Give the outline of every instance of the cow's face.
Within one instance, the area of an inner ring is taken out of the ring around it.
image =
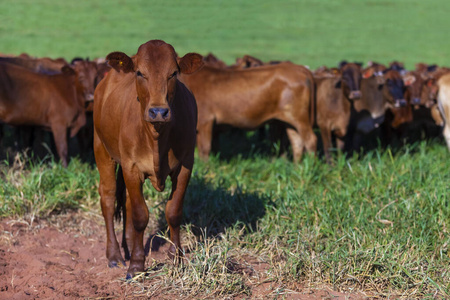
[[[77,84],[81,90],[84,98],[85,102],[93,101],[94,95],[95,84],[97,73],[97,64],[94,62],[86,60],[74,60],[71,66],[75,71],[77,75]]]
[[[423,86],[419,104],[428,108],[432,107],[436,102],[438,91],[438,87],[436,79],[432,77],[431,77],[423,81]]]
[[[406,87],[406,98],[409,99],[410,104],[414,106],[420,104],[421,100],[421,95],[424,82],[423,79],[418,72],[408,72],[410,73],[406,73],[403,77],[403,80]]]
[[[352,63],[347,63],[341,67],[341,83],[344,93],[348,99],[353,100],[357,100],[361,98],[360,84],[361,82],[361,65]]]
[[[107,57],[108,62],[116,71],[133,72],[135,77],[137,99],[140,103],[143,119],[149,123],[161,125],[169,122],[172,118],[172,112],[171,107],[175,97],[177,82],[177,74],[182,73],[189,74],[194,72],[203,65],[202,56],[194,53],[188,53],[182,58],[178,58],[172,46],[162,41],[154,40],[146,43],[140,46],[136,55],[131,58],[125,54],[120,52],[116,52],[110,53]]]
[[[407,101],[404,99],[405,85],[403,79],[398,71],[392,70],[388,70],[384,75],[384,84],[382,93],[384,98],[388,103],[394,107],[403,107],[407,105]]]
[[[387,68],[383,65],[377,63],[371,62],[370,61],[371,66],[368,67],[362,71],[362,78],[367,79],[371,78],[375,78],[376,79],[376,83],[379,85],[379,89],[381,89],[383,85],[385,80],[384,81],[383,73],[386,69]]]

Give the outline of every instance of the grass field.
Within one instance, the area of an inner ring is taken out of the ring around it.
[[[259,150],[262,144],[244,145],[237,155],[229,152],[235,145],[224,146],[227,155],[216,154],[207,162],[196,161],[192,180],[186,196],[184,212],[185,236],[194,238],[192,260],[188,268],[174,269],[167,265],[161,270],[166,275],[161,283],[175,293],[186,294],[176,282],[183,281],[183,287],[202,288],[207,299],[227,295],[249,295],[248,287],[239,273],[225,272],[231,262],[249,254],[269,264],[268,279],[282,283],[287,288],[301,282],[347,291],[363,291],[367,296],[421,298],[450,297],[450,196],[450,173],[449,154],[441,140],[413,145],[395,152],[379,149],[360,157],[337,157],[335,165],[330,166],[315,158],[307,157],[298,166],[285,158]],[[159,38],[171,43],[180,54],[193,51],[205,54],[212,52],[230,64],[237,57],[248,53],[264,60],[287,60],[316,67],[323,65],[333,66],[343,59],[366,62],[372,60],[387,63],[393,60],[403,61],[411,69],[417,61],[450,66],[450,41],[447,34],[450,22],[446,15],[450,8],[449,1],[236,1],[85,1],[18,0],[13,2],[0,1],[0,53],[72,58],[76,56],[102,57],[116,49],[133,55],[139,45],[151,39]],[[24,164],[24,156],[13,163],[0,163],[0,217],[46,216],[70,209],[79,209],[99,212],[98,175],[95,167],[73,158],[67,169],[54,162]],[[169,187],[161,194],[155,192],[147,182],[146,193],[151,217],[154,229],[164,224],[161,205],[169,194]]]

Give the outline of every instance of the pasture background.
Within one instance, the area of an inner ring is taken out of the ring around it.
[[[133,0],[90,1],[18,0],[13,2],[1,0],[0,38],[1,52],[15,54],[25,52],[34,56],[64,57],[70,59],[76,56],[103,57],[111,51],[123,51],[133,55],[140,44],[151,39],[162,39],[173,45],[180,55],[194,50],[202,54],[212,52],[228,63],[234,62],[234,58],[247,54],[255,56],[263,60],[291,60],[296,63],[307,64],[314,68],[321,65],[334,66],[342,59],[365,62],[373,60],[385,63],[395,59],[402,61],[410,68],[417,62],[436,63],[442,65],[449,65],[448,50],[450,46],[448,13],[450,5],[446,0],[421,1],[417,0],[377,1],[356,0],[338,1],[329,0],[313,1],[246,1],[240,0],[218,1],[155,1]]]
[[[225,139],[221,144],[228,156],[218,154],[205,163],[197,161],[185,205],[184,213],[186,236],[195,236],[200,242],[192,246],[194,258],[188,268],[173,272],[167,266],[160,270],[163,285],[174,293],[189,295],[177,282],[194,289],[200,284],[205,297],[249,294],[251,289],[243,274],[228,272],[230,261],[239,262],[245,254],[269,264],[266,276],[278,284],[281,291],[291,288],[298,282],[305,282],[313,286],[328,285],[337,290],[361,291],[370,296],[449,297],[449,222],[450,218],[449,197],[450,169],[447,150],[440,140],[407,147],[395,153],[379,149],[363,157],[337,158],[334,168],[308,156],[299,166],[261,150],[267,144],[232,145]],[[371,60],[387,63],[393,60],[403,61],[409,69],[418,61],[449,66],[450,41],[448,37],[450,2],[445,0],[432,1],[251,1],[82,1],[19,0],[0,2],[0,52],[11,54],[27,53],[33,56],[102,58],[111,51],[123,51],[132,56],[139,45],[151,39],[162,39],[172,44],[180,55],[190,52],[212,53],[231,64],[237,57],[249,54],[264,60],[289,60],[315,68],[322,65],[335,66],[341,59],[364,62]],[[1,163],[0,216],[17,218],[44,217],[74,207],[99,213],[97,186],[99,178],[95,167],[74,158],[66,170],[57,163],[35,163],[24,167],[21,157],[13,164]],[[169,186],[163,194],[158,194],[147,184],[146,192],[154,230],[163,227],[162,204],[169,194]],[[240,155],[230,153],[239,146]]]

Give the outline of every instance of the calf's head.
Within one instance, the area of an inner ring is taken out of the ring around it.
[[[175,98],[177,79],[178,73],[190,74],[194,72],[203,65],[202,56],[195,53],[189,53],[179,59],[174,49],[171,45],[159,40],[152,40],[140,46],[136,55],[130,57],[121,52],[114,52],[109,54],[106,58],[110,66],[117,71],[126,73],[133,72],[137,95],[137,99],[140,103],[143,119],[148,122],[154,124],[160,124],[170,122],[172,115],[171,107]]]
[[[360,90],[361,78],[362,78],[361,71],[361,65],[353,63],[341,63],[340,68],[341,77],[341,81],[339,82],[342,87],[344,93],[348,99],[352,100],[356,100],[360,99],[362,95]]]
[[[398,71],[390,69],[388,69],[384,74],[383,97],[388,103],[394,107],[403,107],[407,105],[407,101],[405,100],[404,95],[406,87],[405,83],[402,77]]]
[[[428,77],[424,82],[419,105],[425,106],[427,108],[431,108],[436,102],[438,91],[438,87],[436,78],[432,77]]]
[[[83,96],[86,102],[93,101],[94,97],[95,80],[97,73],[97,67],[96,63],[88,60],[78,59],[74,59],[71,64],[71,67],[76,71],[78,79],[78,84],[82,90]]]
[[[421,96],[422,90],[424,83],[424,81],[422,77],[418,72],[413,71],[407,73],[403,76],[403,80],[405,85],[407,88],[406,89],[405,96],[411,105],[419,105],[421,102]]]

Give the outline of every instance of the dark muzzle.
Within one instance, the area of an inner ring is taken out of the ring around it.
[[[360,90],[353,90],[355,91],[351,91],[349,95],[349,99],[352,100],[356,100],[360,99],[362,95]]]
[[[155,107],[148,110],[149,121],[153,123],[154,122],[168,122],[170,119],[170,110],[167,108]]]
[[[407,101],[404,99],[396,99],[395,102],[394,106],[397,108],[400,107],[405,107],[407,105]]]
[[[421,99],[417,97],[411,99],[411,104],[414,105],[419,105],[421,103]]]

